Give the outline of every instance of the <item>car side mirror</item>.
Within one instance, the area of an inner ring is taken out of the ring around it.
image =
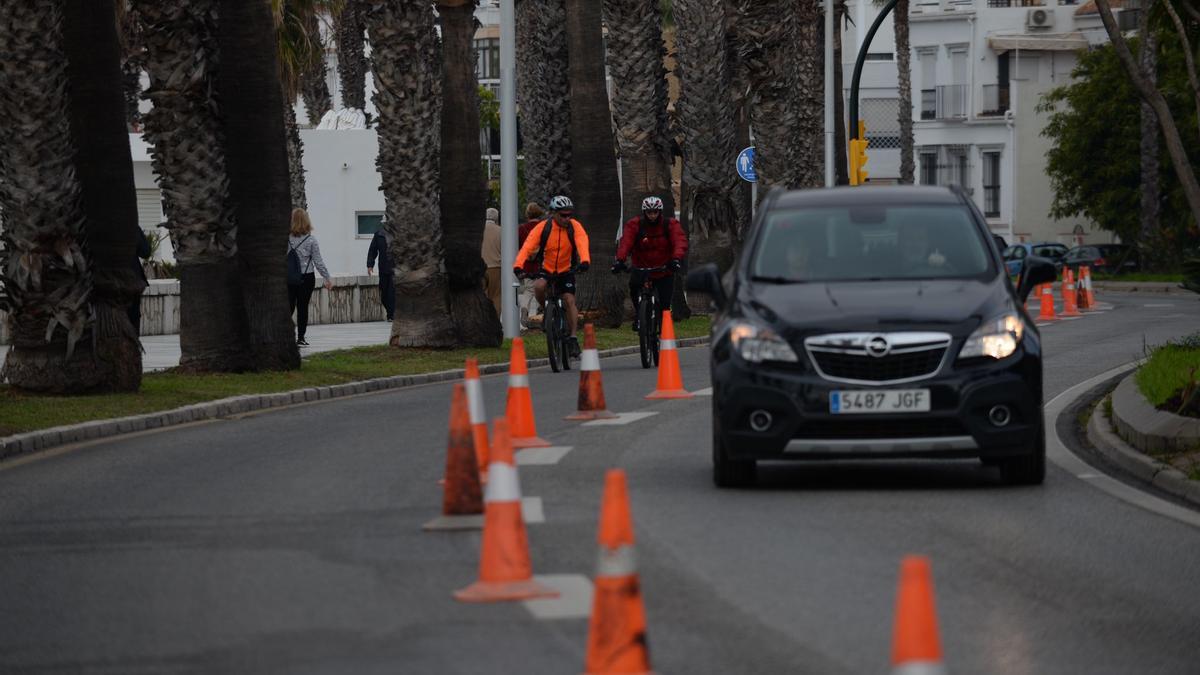
[[[686,280],[686,290],[693,292],[708,294],[719,309],[727,303],[723,285],[721,283],[719,269],[715,263],[708,263],[688,273]]]
[[[1055,282],[1057,278],[1057,271],[1053,261],[1042,257],[1030,256],[1024,260],[1017,290],[1017,294],[1021,303],[1025,303],[1034,288],[1040,285]]]

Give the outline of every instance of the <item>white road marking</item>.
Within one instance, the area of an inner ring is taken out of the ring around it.
[[[1160,308],[1173,307],[1176,305],[1173,303],[1151,303],[1141,305],[1145,308]]]
[[[545,523],[545,514],[541,497],[524,497],[522,500],[522,511],[524,520],[526,524],[537,523]]]
[[[583,575],[571,574],[561,575],[534,575],[534,581],[558,591],[560,595],[556,598],[531,600],[523,601],[524,606],[536,619],[543,620],[583,619],[590,617],[594,592],[592,580]]]
[[[1102,474],[1090,473],[1083,473],[1075,476],[1080,479],[1088,480],[1102,478],[1103,476]]]
[[[516,454],[516,462],[518,466],[535,466],[554,465],[558,463],[567,453],[571,451],[573,446],[553,446],[555,447],[535,448],[529,448],[520,450]]]
[[[703,389],[692,392],[694,396],[713,396],[713,390],[712,386],[707,388]]]
[[[484,515],[447,516],[439,516],[423,525],[423,529],[427,531],[451,531],[482,530],[484,522]],[[538,497],[524,497],[522,501],[522,511],[525,524],[545,523],[545,516],[542,499]]]
[[[656,412],[635,412],[631,413],[617,413],[618,417],[611,419],[607,419],[595,420],[583,423],[581,426],[587,427],[598,426],[616,426],[625,425],[659,414]]]

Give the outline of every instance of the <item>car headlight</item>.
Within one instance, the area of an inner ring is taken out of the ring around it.
[[[1008,357],[1015,352],[1023,337],[1025,329],[1024,323],[1015,312],[1009,312],[997,317],[986,321],[967,339],[959,353],[959,359],[988,357],[999,360]]]
[[[730,329],[730,339],[734,349],[739,353],[744,360],[753,363],[760,363],[768,361],[793,363],[798,362],[798,357],[790,345],[773,331],[769,329],[745,322],[735,322]]]

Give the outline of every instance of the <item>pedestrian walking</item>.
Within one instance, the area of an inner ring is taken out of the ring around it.
[[[499,317],[501,311],[501,300],[502,296],[501,281],[501,267],[502,263],[501,244],[501,228],[499,224],[499,211],[494,208],[487,208],[481,251],[481,255],[486,267],[484,281],[484,289],[488,298],[492,303]]]
[[[524,275],[518,301],[522,327],[527,327],[529,316],[536,311],[538,307],[533,288],[533,278],[539,271],[537,261],[528,261],[524,267]],[[526,221],[518,228],[518,251],[523,246],[530,233],[545,218],[545,210],[535,202],[530,202],[525,209],[525,215]]]
[[[367,261],[368,276],[373,275],[376,262],[378,259],[379,271],[379,293],[380,301],[385,310],[386,320],[390,322],[394,321],[395,301],[394,268],[390,251],[391,238],[382,226],[374,235],[368,250]]]
[[[313,226],[309,216],[304,209],[297,208],[292,211],[290,234],[288,246],[288,287],[290,308],[296,313],[297,329],[297,346],[308,346],[305,336],[308,322],[308,308],[315,286],[314,266],[324,279],[324,286],[327,290],[332,288],[331,276],[321,256],[318,242],[313,233]]]

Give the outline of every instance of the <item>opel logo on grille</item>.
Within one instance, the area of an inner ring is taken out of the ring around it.
[[[890,351],[891,346],[886,337],[880,335],[876,335],[869,338],[866,343],[866,350],[869,355],[873,357],[880,358],[887,356]]]

